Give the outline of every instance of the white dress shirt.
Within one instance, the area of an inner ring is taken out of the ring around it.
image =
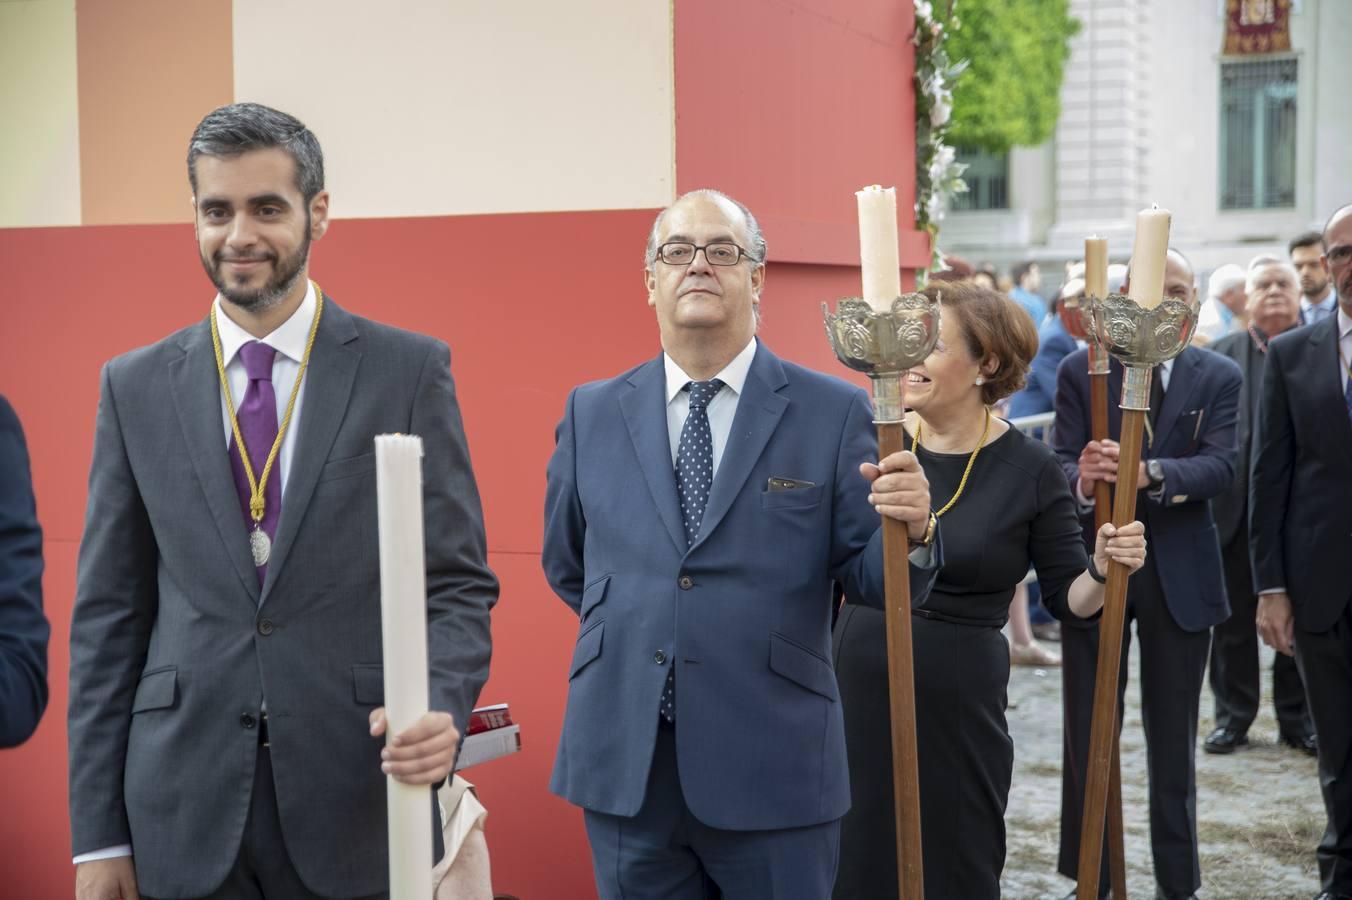
[[[712,476],[716,476],[731,430],[737,407],[756,349],[757,344],[754,336],[746,347],[714,377],[725,385],[714,397],[706,409],[710,428],[713,447]],[[689,392],[681,389],[692,380],[670,356],[664,353],[663,357],[666,377],[667,418],[672,463],[675,467],[681,433],[689,413]]]
[[[314,286],[312,281],[300,306],[281,326],[259,340],[277,350],[273,365],[272,383],[276,399],[279,429],[303,358],[317,303]],[[241,345],[256,338],[224,314],[219,295],[213,304],[212,313],[216,320],[227,379],[236,408],[241,403],[248,384],[247,372],[238,354]],[[280,449],[274,477],[279,478],[279,487],[284,491],[294,453],[304,391],[303,379],[289,428]],[[73,864],[132,855],[131,845],[119,845],[79,855],[73,858]],[[233,437],[229,412],[223,392],[219,392],[225,444],[227,451]],[[255,472],[255,478],[261,477],[261,472]]]
[[[1340,308],[1337,302],[1336,292],[1330,289],[1327,297],[1319,303],[1313,303],[1303,294],[1300,300],[1300,324],[1314,324],[1333,314],[1335,310]]]

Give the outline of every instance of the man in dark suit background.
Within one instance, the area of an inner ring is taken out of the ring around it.
[[[1151,552],[1144,567],[1129,581],[1127,617],[1136,623],[1144,725],[1147,738],[1151,840],[1158,896],[1167,900],[1191,897],[1201,884],[1196,823],[1195,753],[1200,696],[1210,640],[1210,628],[1228,616],[1219,542],[1207,501],[1226,490],[1234,478],[1236,418],[1242,377],[1233,361],[1191,346],[1153,372],[1151,406],[1138,477],[1137,518],[1144,522]],[[1122,365],[1112,359],[1108,385],[1109,441],[1092,441],[1087,350],[1069,354],[1059,367],[1053,444],[1081,506],[1087,541],[1093,536],[1093,484],[1098,480],[1116,481]],[[1062,629],[1064,717],[1063,780],[1059,872],[1076,879],[1099,634],[1097,623]],[[1192,266],[1179,252],[1170,249],[1165,269],[1165,295],[1190,302],[1197,290]],[[1120,691],[1125,691],[1131,631],[1125,630]],[[1105,894],[1109,885],[1105,852],[1099,890]]]
[[[1206,752],[1224,754],[1248,743],[1247,733],[1259,710],[1260,678],[1255,617],[1257,598],[1253,588],[1248,522],[1248,479],[1264,365],[1269,340],[1299,324],[1300,300],[1298,276],[1292,264],[1276,257],[1260,256],[1249,263],[1246,279],[1248,328],[1210,343],[1208,348],[1237,362],[1244,376],[1239,406],[1236,476],[1230,488],[1212,500],[1212,509],[1220,537],[1231,616],[1214,627],[1209,674],[1215,705],[1215,728],[1203,743]],[[1289,656],[1277,654],[1272,669],[1274,705],[1280,741],[1314,755],[1315,739],[1297,666]]]
[[[1322,233],[1323,261],[1331,274],[1338,297],[1337,313],[1278,337],[1268,347],[1250,483],[1250,524],[1254,582],[1259,594],[1257,626],[1263,640],[1283,654],[1294,655],[1301,672],[1318,740],[1318,765],[1328,824],[1317,851],[1324,900],[1352,899],[1352,689],[1352,579],[1347,578],[1347,561],[1352,554],[1352,351],[1352,203],[1335,212]]]
[[[0,394],[0,748],[16,747],[28,738],[36,728],[48,701],[47,652],[50,627],[43,613],[41,579],[43,571],[42,532],[37,519],[27,449],[20,421],[7,399]]]
[[[927,484],[912,453],[894,453],[879,464],[868,400],[859,388],[779,359],[756,336],[766,246],[755,218],[747,208],[717,191],[695,191],[659,214],[647,243],[645,279],[665,353],[615,378],[580,386],[570,394],[548,470],[543,566],[553,589],[580,617],[564,723],[550,790],[583,808],[601,898],[701,899],[720,891],[727,900],[828,897],[835,878],[841,817],[850,806],[843,720],[830,648],[834,581],[854,602],[883,603],[879,512],[906,522],[912,539],[926,546],[911,553],[912,595],[923,598],[940,562]]]
[[[385,897],[389,886],[385,771],[407,784],[427,785],[428,823],[441,846],[432,788],[450,772],[462,729],[489,669],[489,611],[497,595],[445,343],[348,314],[308,279],[309,247],[329,226],[322,154],[316,137],[292,116],[255,104],[236,104],[210,112],[191,137],[188,164],[201,262],[219,292],[207,317],[155,344],[114,358],[103,371],[71,638],[70,805],[78,900],[130,897]],[[382,748],[385,726],[373,437],[391,431],[422,436],[430,712]]]

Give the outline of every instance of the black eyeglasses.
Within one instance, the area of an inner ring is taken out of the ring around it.
[[[1340,265],[1352,260],[1352,244],[1346,244],[1333,247],[1327,253],[1327,259],[1331,263]],[[714,262],[711,258],[710,263]]]
[[[681,241],[672,241],[660,246],[657,251],[660,261],[670,265],[686,265],[692,263],[699,251],[704,251],[707,262],[714,266],[733,266],[739,263],[743,256],[756,261],[753,256],[733,242],[713,242],[703,246]]]

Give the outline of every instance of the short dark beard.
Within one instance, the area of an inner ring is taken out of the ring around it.
[[[253,313],[263,312],[276,306],[294,289],[306,267],[311,242],[310,233],[310,217],[307,212],[303,241],[295,253],[281,260],[274,255],[268,257],[274,264],[274,274],[265,285],[255,290],[245,291],[234,288],[228,283],[221,270],[222,261],[219,251],[210,259],[201,254],[203,267],[222,297],[242,310]]]

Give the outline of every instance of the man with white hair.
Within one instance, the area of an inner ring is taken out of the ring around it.
[[[1251,574],[1248,519],[1248,479],[1263,372],[1269,339],[1299,325],[1300,293],[1298,272],[1288,261],[1274,256],[1259,256],[1250,262],[1246,279],[1248,328],[1243,332],[1225,335],[1208,348],[1237,362],[1243,374],[1237,425],[1238,448],[1235,480],[1228,491],[1212,499],[1212,510],[1220,538],[1225,579],[1232,615],[1214,627],[1209,676],[1214,699],[1215,728],[1205,740],[1204,749],[1211,754],[1227,754],[1248,743],[1247,734],[1260,706],[1260,676],[1256,619],[1257,599]],[[1281,742],[1314,756],[1317,742],[1305,703],[1303,683],[1293,658],[1278,653],[1272,668],[1273,700]]]
[[[1247,323],[1247,312],[1246,272],[1239,265],[1227,264],[1215,270],[1208,280],[1208,295],[1200,310],[1197,329],[1193,341],[1197,346],[1204,346],[1227,335],[1245,331]]]

